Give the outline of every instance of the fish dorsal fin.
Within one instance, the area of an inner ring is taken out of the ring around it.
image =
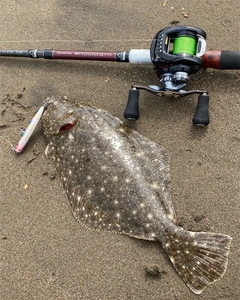
[[[153,142],[147,138],[141,135],[136,131],[130,130],[124,123],[120,127],[120,131],[124,132],[126,130],[128,138],[132,139],[132,141],[136,148],[136,152],[143,155],[138,155],[140,159],[146,160],[146,157],[151,165],[158,184],[163,192],[163,197],[161,197],[161,203],[166,212],[169,219],[174,222],[175,220],[175,214],[173,206],[170,198],[169,187],[170,176],[169,175],[169,158],[166,150],[161,146]]]

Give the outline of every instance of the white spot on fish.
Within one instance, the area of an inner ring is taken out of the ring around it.
[[[141,157],[146,153],[142,152],[137,152],[136,155],[137,157]]]
[[[148,213],[147,216],[147,218],[151,220],[153,217],[151,213]]]
[[[155,190],[159,190],[160,187],[158,183],[157,182],[153,182],[150,186],[151,186],[151,189],[157,191]]]
[[[112,180],[114,181],[112,182],[117,182],[118,180],[118,176],[114,176]]]
[[[111,144],[114,148],[120,148],[122,144],[120,141],[114,140],[110,140]]]
[[[126,183],[129,183],[130,181],[129,177],[128,179],[127,177],[125,180]]]
[[[125,133],[126,130],[122,127],[119,127],[118,131],[119,129],[119,132],[124,133]]]

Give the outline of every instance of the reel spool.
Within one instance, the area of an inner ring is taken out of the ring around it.
[[[157,75],[160,77],[167,73],[185,72],[187,75],[194,74],[202,68],[202,61],[201,56],[205,53],[206,49],[206,33],[202,30],[198,28],[194,27],[186,26],[178,26],[176,27],[169,27],[162,30],[157,33],[154,38],[150,47],[150,52],[152,63],[156,66]]]
[[[139,89],[143,89],[159,96],[169,96],[180,97],[195,93],[200,94],[196,111],[193,120],[193,124],[206,126],[209,122],[208,109],[209,96],[207,95],[207,91],[201,91],[197,90],[191,91],[186,91],[182,90],[188,80],[190,75],[199,71],[202,67],[202,56],[206,50],[206,33],[200,28],[188,26],[177,26],[175,27],[168,27],[158,32],[153,39],[150,48],[150,54],[151,60],[154,65],[162,87],[154,86],[145,87],[141,86],[132,86],[129,95],[127,106],[124,114],[124,118],[137,120],[139,117]]]

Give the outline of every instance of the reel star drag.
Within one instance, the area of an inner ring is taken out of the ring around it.
[[[194,74],[202,68],[229,69],[240,69],[240,52],[214,50],[206,51],[206,33],[200,28],[189,26],[175,26],[165,28],[157,33],[151,43],[150,49],[133,49],[128,52],[92,51],[54,50],[0,50],[0,56],[22,57],[54,59],[88,60],[105,61],[128,62],[131,64],[153,65],[160,80],[161,87],[154,85],[146,86],[132,85],[129,93],[127,105],[124,114],[124,118],[135,120],[139,119],[139,91],[144,90],[158,96],[177,97],[187,96],[191,94],[198,94],[198,103],[192,121],[194,125],[208,126],[209,122],[208,105],[209,107],[209,96],[207,91],[203,90],[184,91],[183,88],[189,79],[190,75]]]

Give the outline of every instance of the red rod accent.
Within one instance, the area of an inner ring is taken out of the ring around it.
[[[206,51],[202,57],[203,63],[203,68],[209,68],[220,69],[220,65],[221,51],[219,50],[208,50],[210,51]]]
[[[53,58],[56,59],[66,59],[81,60],[110,61],[116,61],[116,52],[112,52],[106,51],[108,52],[94,51],[84,51],[78,50],[80,51],[68,50],[53,50]]]

